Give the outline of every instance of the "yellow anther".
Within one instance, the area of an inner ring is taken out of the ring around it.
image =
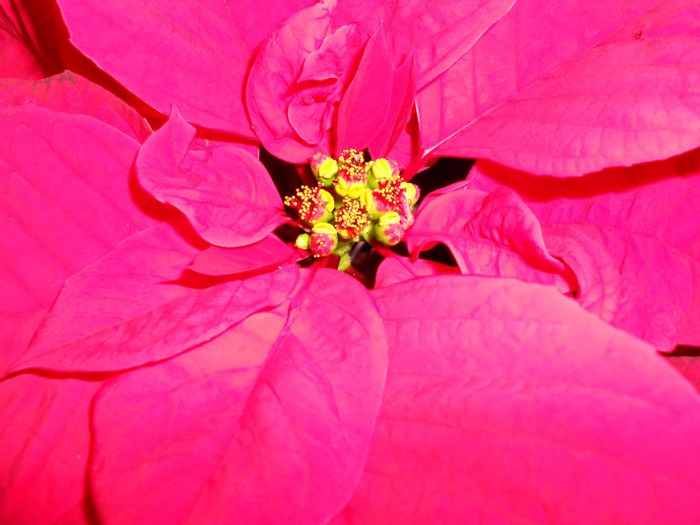
[[[337,161],[324,153],[316,153],[311,158],[310,167],[319,185],[315,187],[302,187],[292,196],[285,198],[284,204],[297,209],[303,232],[296,237],[295,246],[318,258],[335,255],[340,258],[339,269],[343,269],[352,264],[350,255],[353,247],[361,238],[370,243],[376,241],[392,246],[401,241],[407,228],[414,222],[413,208],[419,197],[419,188],[401,179],[399,164],[395,161],[382,158],[366,162],[362,151],[350,149],[343,151]]]
[[[327,191],[319,187],[313,188],[306,186],[296,189],[296,195],[292,197],[286,197],[283,204],[298,209],[299,219],[311,225],[328,220],[332,217],[332,213],[335,205],[332,195]]]
[[[363,164],[360,165],[345,163],[339,171],[334,183],[334,187],[339,196],[348,196],[353,199],[358,198],[367,185],[367,167]]]
[[[347,149],[342,151],[338,159],[338,163],[341,167],[346,164],[351,164],[360,165],[364,163],[364,153],[360,152],[355,149]]]
[[[343,201],[343,205],[335,211],[334,218],[337,231],[344,239],[356,239],[369,226],[369,215],[365,206],[358,201],[346,197]]]

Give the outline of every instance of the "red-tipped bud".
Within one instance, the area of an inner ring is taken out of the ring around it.
[[[369,224],[369,215],[365,206],[358,201],[345,197],[342,206],[335,211],[334,215],[335,225],[338,232],[344,239],[356,239],[366,230]]]
[[[346,196],[356,200],[365,188],[367,184],[367,168],[365,164],[356,164],[344,163],[340,169],[334,182],[334,187],[337,194],[344,197]]]
[[[400,170],[400,168],[397,162],[392,160],[388,160],[383,157],[372,162],[368,180],[369,187],[375,189],[379,187],[379,185],[388,181],[398,178]]]
[[[366,208],[372,220],[375,220],[388,211],[393,211],[392,205],[382,198],[382,197],[377,191],[366,188],[360,196],[359,200]]]
[[[323,153],[315,153],[310,160],[310,166],[316,180],[325,187],[331,186],[337,175],[338,171],[338,163],[331,157]]]
[[[329,256],[336,248],[338,244],[338,237],[336,229],[330,223],[318,223],[313,226],[310,238],[310,244],[309,248],[313,256],[319,258]]]
[[[375,236],[378,241],[389,246],[393,246],[399,243],[403,238],[405,231],[404,227],[401,224],[401,218],[398,213],[391,211],[381,216],[374,228]]]
[[[335,205],[332,195],[327,191],[319,187],[313,188],[306,186],[297,189],[295,197],[285,197],[284,204],[297,209],[299,215],[299,219],[311,225],[321,222],[327,221],[331,218]]]

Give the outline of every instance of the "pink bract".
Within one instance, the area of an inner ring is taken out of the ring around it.
[[[417,96],[423,148],[434,155],[483,157],[526,171],[564,176],[579,175],[611,166],[624,165],[664,158],[695,148],[700,122],[697,93],[700,13],[694,0],[638,1],[630,3],[608,0],[582,6],[577,0],[559,2],[555,8],[544,11],[537,0],[519,0],[455,65]]]
[[[0,195],[3,228],[2,243],[3,263],[0,275],[3,296],[0,317],[0,334],[6,345],[1,358],[0,368],[5,372],[11,361],[21,356],[41,320],[67,278],[100,258],[125,238],[152,225],[154,221],[143,213],[141,200],[135,200],[128,180],[129,169],[139,146],[134,139],[108,124],[84,114],[86,98],[92,98],[88,90],[79,96],[33,98],[51,82],[59,92],[69,85],[53,79],[34,85],[17,81],[5,81],[0,87],[0,97],[5,99],[0,125],[4,137],[12,137],[12,141],[4,141],[0,147],[4,170],[4,184],[9,189]],[[133,120],[136,114],[124,107],[115,111],[104,110],[90,113],[109,122]],[[14,106],[10,93],[16,89],[27,93],[22,99],[33,103]],[[82,160],[65,155],[70,150]]]
[[[336,126],[336,152],[354,148],[365,149],[384,126],[389,115],[389,109],[392,104],[393,74],[386,74],[393,71],[391,57],[388,50],[384,34],[380,29],[368,40],[354,76],[347,88],[339,105]],[[408,117],[407,112],[403,117],[404,123]],[[398,92],[406,92],[406,86]]]
[[[152,131],[145,118],[139,115],[123,101],[99,86],[74,73],[67,71],[36,82],[29,82],[19,79],[5,79],[0,81],[0,106],[21,106],[29,103],[73,114],[90,116],[115,128],[142,144]]]
[[[329,131],[333,123],[336,107],[361,47],[360,35],[354,24],[331,27],[331,14],[335,2],[322,2],[297,13],[275,31],[263,45],[250,73],[246,95],[246,101],[253,126],[259,139],[274,155],[292,162],[305,162],[317,151],[331,153],[331,137]]]
[[[664,365],[651,347],[603,323],[550,288],[510,280],[442,276],[407,282],[373,292],[389,332],[390,364],[383,403],[364,475],[351,501],[335,523],[427,522],[458,523],[480,520],[485,522],[626,523],[690,522],[700,516],[700,504],[694,494],[700,477],[697,428],[700,423],[700,400],[688,383],[679,388],[677,374]]]
[[[247,151],[234,145],[216,143],[197,147],[193,142],[196,130],[184,121],[175,108],[168,122],[146,140],[137,157],[135,166],[138,180],[145,190],[162,202],[173,205],[184,213],[199,235],[206,241],[219,246],[229,248],[247,245],[259,241],[289,219],[285,216],[281,198],[267,172],[260,162]]]
[[[550,252],[567,263],[578,277],[578,299],[584,306],[612,324],[644,339],[662,350],[670,350],[677,344],[698,344],[700,322],[700,230],[695,203],[698,199],[699,153],[694,151],[672,159],[623,169],[609,169],[577,179],[540,178],[505,168],[489,162],[478,162],[473,171],[472,188],[490,189],[508,186],[520,193],[543,225],[544,239]]]
[[[253,138],[242,101],[243,87],[251,56],[268,31],[287,16],[309,2],[304,1],[266,2],[264,12],[260,12],[258,3],[230,3],[223,0],[188,0],[181,2],[154,0],[126,5],[120,1],[89,1],[59,0],[59,5],[74,44],[90,58],[113,76],[123,85],[163,114],[170,114],[171,105],[177,105],[188,120],[207,127]]]
[[[337,512],[347,500],[360,475],[373,430],[386,370],[386,343],[380,318],[365,290],[351,278],[323,268],[317,274],[304,276],[311,281],[293,302],[288,323],[285,312],[255,314],[210,344],[155,367],[144,368],[111,382],[97,395],[95,409],[95,455],[92,473],[95,500],[101,514],[108,522],[145,522],[164,519],[172,523],[224,523],[233,515],[248,523],[322,523]]]
[[[0,0],[0,78],[13,78],[27,80],[37,80],[59,72],[63,67],[66,40],[64,27],[57,8],[54,3],[49,0]]]
[[[67,281],[22,359],[15,367],[73,371],[77,370],[102,371],[125,369],[173,356],[214,337],[258,310],[277,306],[287,298],[297,283],[297,266],[288,265],[278,271],[239,280],[227,281],[200,289],[189,284],[182,271],[201,250],[190,245],[168,226],[162,225],[141,232],[126,239],[96,263],[75,274]]]
[[[389,285],[411,280],[420,277],[455,274],[460,274],[460,269],[443,263],[421,259],[417,259],[413,260],[409,258],[392,255],[383,260],[377,270],[375,288],[383,288]]]
[[[90,404],[93,396],[101,385],[98,381],[71,380],[57,381],[34,375],[21,375],[0,382],[0,415],[4,428],[0,440],[4,453],[0,458],[0,485],[2,492],[0,499],[0,522],[10,525],[22,525],[32,523],[57,523],[74,524],[85,523],[86,487],[85,481],[90,457],[90,435],[89,430]]]
[[[277,156],[291,162],[306,162],[314,152],[336,153],[349,146],[361,149],[371,146],[374,154],[385,155],[392,150],[409,118],[415,90],[425,86],[461,56],[488,27],[512,6],[512,2],[479,1],[387,4],[383,2],[356,3],[351,1],[323,1],[294,15],[274,31],[264,44],[251,70],[246,93],[246,100],[254,130],[265,147]]]
[[[198,273],[208,275],[234,275],[243,273],[270,270],[276,267],[287,264],[298,259],[294,250],[282,241],[275,234],[270,234],[257,243],[237,248],[226,249],[215,246],[210,246],[194,258],[188,268]]]
[[[0,25],[0,78],[40,79],[45,75],[42,65],[31,52],[24,41],[19,20],[14,16],[9,2],[0,2],[0,7],[7,16]]]
[[[414,225],[406,234],[407,247],[415,260],[420,252],[442,242],[450,248],[460,270],[464,275],[481,275],[497,277],[509,277],[556,286],[564,293],[571,291],[575,284],[567,281],[571,276],[564,263],[552,256],[545,245],[540,225],[536,218],[514,192],[505,188],[500,188],[488,195],[483,192],[464,188],[437,196],[421,206]]]

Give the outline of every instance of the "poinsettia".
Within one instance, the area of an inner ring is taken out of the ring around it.
[[[122,2],[59,2],[74,43],[122,83],[166,115],[174,102],[189,122],[235,134],[202,141],[177,113],[152,136],[137,114],[95,86],[69,75],[33,86],[14,81],[3,85],[3,192],[8,251],[3,263],[2,372],[0,416],[5,424],[0,511],[3,522],[294,522],[495,521],[698,522],[698,394],[660,359],[651,345],[611,327],[608,322],[665,349],[679,341],[696,345],[697,221],[689,214],[662,211],[690,189],[697,172],[694,153],[679,162],[650,165],[647,177],[625,169],[590,176],[543,196],[552,178],[533,183],[532,177],[479,161],[474,177],[425,197],[406,236],[411,258],[384,250],[373,291],[336,269],[296,267],[296,252],[271,232],[286,219],[279,196],[249,139],[288,160],[303,161],[319,149],[331,154],[348,145],[368,148],[374,159],[391,150],[416,170],[431,155],[483,156],[516,167],[568,176],[612,165],[662,158],[696,146],[693,54],[695,9],[684,2],[637,3],[611,18],[607,1],[566,20],[567,3],[551,11],[557,23],[543,31],[534,4],[522,1],[485,33],[513,5],[505,2],[368,3],[324,2],[284,18],[306,4],[273,5],[252,17],[251,6],[211,1],[144,4],[125,12]],[[457,266],[415,258],[436,242],[448,245]],[[629,105],[600,86],[631,93],[641,70],[649,87]],[[621,73],[613,82],[580,80],[609,62]],[[651,196],[659,198],[651,221],[633,205]],[[264,82],[277,78],[291,98],[271,96]],[[519,60],[502,60],[527,31]],[[595,143],[621,124],[641,127]],[[418,128],[404,129],[416,96]],[[561,92],[572,110],[548,103]],[[660,265],[670,268],[664,281],[653,270]],[[546,131],[563,120],[561,136]]]
[[[658,521],[677,508],[678,521],[695,521],[700,512],[693,494],[700,467],[695,464],[700,401],[692,388],[663,363],[651,347],[608,326],[550,285],[570,286],[560,261],[547,256],[533,218],[504,190],[495,192],[461,233],[469,254],[490,252],[477,276],[454,275],[454,269],[395,255],[380,265],[377,290],[371,292],[337,269],[298,270],[290,249],[269,234],[282,220],[281,200],[259,161],[239,146],[202,142],[177,114],[139,147],[128,108],[96,112],[97,98],[86,115],[80,97],[36,98],[31,105],[6,104],[2,126],[13,139],[2,152],[16,196],[3,207],[17,246],[4,279],[27,304],[43,293],[46,298],[28,310],[32,325],[49,309],[32,339],[4,356],[2,419],[7,423],[2,508],[4,522],[228,522],[233,515],[247,522],[358,522],[400,520],[524,519]],[[439,240],[447,232],[440,225],[430,233],[423,222],[430,208],[447,196],[458,202],[465,189],[453,186],[428,198],[418,213],[415,235]],[[75,196],[99,209],[65,214]],[[94,170],[94,158],[110,158],[113,174]],[[71,142],[76,160],[60,163],[62,143]],[[140,186],[159,200],[176,206],[189,221],[156,204]],[[83,83],[66,76],[65,88],[84,93]],[[36,207],[26,201],[33,187],[36,197],[51,196]],[[138,149],[135,184],[127,175]],[[23,305],[5,300],[22,318]],[[52,168],[39,168],[28,159],[40,159]],[[45,273],[53,265],[62,266],[62,274]],[[489,277],[500,271],[519,280]],[[455,222],[469,215],[463,210],[451,216]],[[496,223],[511,225],[497,236]]]

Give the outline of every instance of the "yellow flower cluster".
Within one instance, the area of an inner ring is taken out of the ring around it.
[[[401,179],[398,163],[382,158],[366,162],[362,152],[352,149],[343,151],[337,160],[322,153],[315,154],[310,161],[311,170],[319,184],[314,188],[306,186],[297,190],[295,195],[285,198],[284,204],[297,210],[300,223],[306,232],[297,237],[296,246],[318,258],[335,254],[341,257],[340,270],[350,264],[350,248],[361,240],[393,246],[402,240],[406,230],[413,222],[413,209],[419,197],[418,187]]]

